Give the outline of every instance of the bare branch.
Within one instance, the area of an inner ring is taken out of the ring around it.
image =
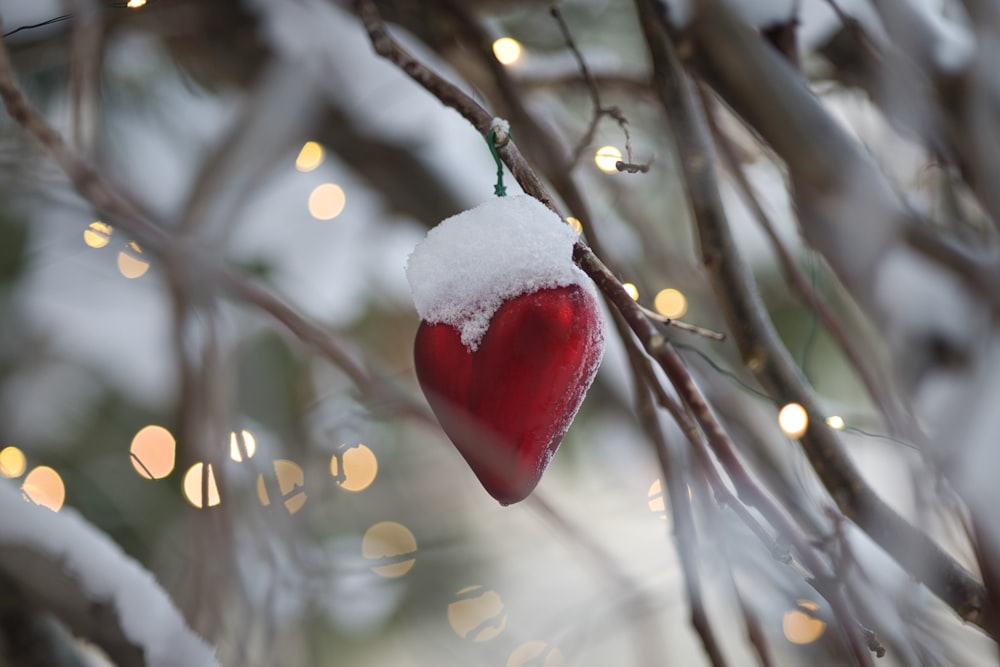
[[[577,164],[586,148],[591,145],[602,117],[609,116],[616,121],[624,134],[627,160],[616,163],[617,170],[630,173],[647,172],[650,165],[633,164],[631,140],[627,119],[622,111],[616,107],[606,107],[602,104],[599,88],[575,40],[558,4],[553,4],[550,8],[550,13],[556,21],[566,43],[578,65],[582,77],[589,91],[593,107],[593,114],[586,133],[573,153],[572,164]]]
[[[881,411],[894,433],[904,433],[910,438],[918,435],[910,425],[910,419],[890,396],[884,382],[872,371],[870,362],[862,357],[861,353],[827,303],[810,285],[779,237],[773,224],[761,205],[735,155],[732,143],[720,129],[715,121],[711,111],[706,111],[706,119],[718,141],[719,151],[742,196],[751,209],[768,238],[786,278],[800,299],[816,313],[831,336],[841,349],[866,388],[871,398]],[[699,87],[704,108],[710,109],[711,98]]]
[[[919,530],[912,526],[881,500],[863,480],[834,433],[819,416],[823,413],[766,315],[751,278],[734,245],[720,199],[704,122],[673,54],[662,18],[646,0],[638,1],[657,76],[657,86],[673,130],[700,239],[703,260],[709,271],[724,313],[733,331],[745,364],[779,404],[798,402],[812,418],[800,442],[818,476],[839,507],[907,570],[955,610],[963,618],[988,630],[991,626],[983,614],[986,591],[979,581]],[[835,183],[838,176],[824,173],[828,168],[808,162],[788,166],[794,174],[797,168],[818,179],[812,186]],[[705,39],[718,40],[729,29],[731,35],[742,35],[742,27],[722,21],[720,25],[692,28],[699,34],[704,29]],[[846,145],[836,149],[842,158],[862,169],[862,158]],[[780,80],[794,91],[803,90],[800,83]],[[772,66],[779,69],[787,67],[776,55]],[[775,99],[783,99],[788,90],[775,90]],[[790,134],[807,129],[802,124]],[[775,121],[759,117],[760,121],[770,124]],[[695,27],[706,21],[694,20]]]

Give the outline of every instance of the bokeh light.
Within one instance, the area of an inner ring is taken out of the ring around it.
[[[817,603],[807,600],[797,600],[798,608],[789,611],[784,614],[782,622],[782,627],[785,638],[790,642],[796,644],[808,644],[813,642],[823,635],[827,624],[813,615],[818,608]]]
[[[371,526],[365,533],[362,540],[362,553],[364,558],[377,563],[370,566],[371,570],[382,577],[393,578],[403,576],[414,567],[417,548],[417,542],[412,532],[402,524],[391,521],[382,521]]]
[[[346,202],[346,196],[343,189],[339,185],[332,183],[325,183],[316,187],[309,196],[308,205],[310,215],[319,220],[329,220],[338,216],[344,209]]]
[[[608,145],[599,148],[595,153],[594,162],[600,170],[606,173],[613,173],[617,172],[617,163],[622,160],[623,154],[618,148]]]
[[[214,472],[212,465],[199,462],[191,466],[185,475],[183,481],[183,491],[186,499],[196,508],[219,506],[221,500]]]
[[[26,457],[20,449],[14,446],[8,446],[0,451],[0,475],[9,478],[16,478],[21,476],[24,472],[26,468]]]
[[[342,448],[331,457],[330,466],[330,471],[339,486],[347,491],[358,492],[368,488],[373,482],[376,477],[378,469],[378,461],[373,451],[365,445],[360,443],[355,446]]]
[[[146,260],[142,258],[142,251],[138,244],[134,241],[130,241],[125,248],[119,252],[117,260],[118,269],[123,276],[129,279],[134,279],[140,277],[146,273],[149,268],[149,264]]]
[[[255,437],[249,430],[244,429],[238,432],[231,432],[230,437],[230,459],[236,462],[241,462],[249,459],[253,457],[257,449]]]
[[[542,641],[530,641],[521,645],[514,650],[506,663],[506,667],[561,667],[564,663],[564,658],[559,650]]]
[[[836,430],[841,430],[845,427],[845,423],[842,417],[835,415],[829,417],[827,417],[826,420],[827,425]]]
[[[637,301],[639,297],[639,292],[637,286],[632,283],[628,282],[623,284],[623,288],[634,301]]]
[[[667,288],[659,291],[654,298],[654,308],[656,312],[665,317],[673,319],[682,317],[687,311],[687,301],[683,294],[678,290],[671,288]]]
[[[502,599],[497,591],[488,589],[481,585],[474,585],[463,588],[456,593],[456,600],[448,604],[447,613],[450,626],[459,637],[475,642],[483,642],[491,640],[500,635],[506,626],[507,618]]]
[[[108,224],[101,221],[93,221],[83,233],[84,243],[91,248],[102,248],[108,245],[112,231],[112,227]]]
[[[647,494],[648,500],[648,506],[651,511],[665,521],[667,517],[666,510],[666,502],[661,480],[657,478],[650,486]]]
[[[515,39],[508,37],[503,37],[494,41],[492,47],[496,59],[502,64],[507,65],[511,65],[515,63],[520,59],[522,52],[521,44]]]
[[[147,0],[128,0],[127,7],[132,8],[138,8],[147,4]]]
[[[148,479],[161,479],[170,475],[175,466],[176,442],[170,431],[160,425],[148,425],[138,431],[131,442],[130,451],[131,462],[138,474]]]
[[[268,506],[272,503],[268,487],[275,483],[283,505],[289,514],[295,514],[303,507],[307,499],[304,487],[304,471],[298,464],[292,461],[283,459],[278,459],[273,462],[274,477],[270,480],[265,479],[263,472],[257,478],[257,494],[262,505]]]
[[[583,228],[582,223],[578,218],[570,216],[566,218],[566,222],[578,233],[582,233]]]
[[[35,504],[43,506],[53,511],[58,512],[64,504],[66,493],[65,485],[60,475],[53,468],[46,466],[38,466],[30,471],[24,480],[21,488],[24,495]]]
[[[321,145],[313,141],[308,141],[302,147],[296,159],[295,163],[296,169],[302,172],[309,172],[314,170],[321,165],[324,159],[324,151]]]
[[[806,431],[808,427],[808,416],[804,408],[800,405],[796,403],[789,403],[782,407],[778,415],[778,422],[781,429],[788,437],[795,438],[801,437]]]

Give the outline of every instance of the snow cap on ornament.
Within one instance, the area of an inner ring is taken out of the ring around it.
[[[418,380],[440,424],[488,492],[503,505],[519,502],[532,492],[573,419],[597,371],[604,349],[603,327],[593,285],[571,259],[577,233],[540,202],[528,196],[499,197],[450,218],[431,230],[410,256],[406,270],[421,323],[415,342],[415,363]]]

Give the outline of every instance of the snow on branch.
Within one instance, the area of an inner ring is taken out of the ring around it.
[[[83,635],[100,646],[120,665],[144,664],[150,667],[210,667],[218,665],[212,648],[189,628],[169,597],[152,575],[101,532],[72,509],[66,508],[57,513],[25,501],[20,493],[10,484],[0,484],[0,572],[16,581],[25,598],[44,602],[42,606],[55,612],[73,633]]]

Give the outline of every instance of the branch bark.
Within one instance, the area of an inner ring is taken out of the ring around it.
[[[815,397],[774,330],[748,271],[735,246],[719,196],[711,149],[703,119],[675,55],[666,23],[650,0],[638,0],[662,103],[670,119],[701,244],[702,257],[742,357],[763,387],[780,403],[799,402],[810,416],[809,427],[800,441],[815,472],[842,511],[909,572],[957,612],[960,617],[992,633],[992,619],[984,617],[985,586],[928,537],[887,506],[864,481],[831,428],[826,425]],[[688,28],[696,41],[710,42],[705,58],[719,57],[711,76],[746,106],[756,128],[758,122],[768,129],[783,120],[793,125],[788,132],[773,128],[779,154],[790,154],[789,171],[819,196],[829,188],[839,192],[846,178],[825,165],[851,164],[882,184],[885,180],[849,142],[833,138],[829,147],[836,153],[828,163],[811,149],[796,151],[786,144],[794,138],[812,145],[814,132],[830,132],[825,113],[800,113],[814,104],[807,90],[778,55],[767,56],[752,49],[761,63],[781,73],[768,77],[775,89],[755,92],[760,96],[773,95],[772,100],[792,98],[786,113],[781,105],[753,103],[745,98],[748,88],[736,80],[738,73],[746,74],[744,66],[735,60],[741,44],[750,41],[749,30],[719,7],[714,12],[701,11]],[[880,206],[889,205],[888,194],[877,185],[865,191],[864,203]]]

